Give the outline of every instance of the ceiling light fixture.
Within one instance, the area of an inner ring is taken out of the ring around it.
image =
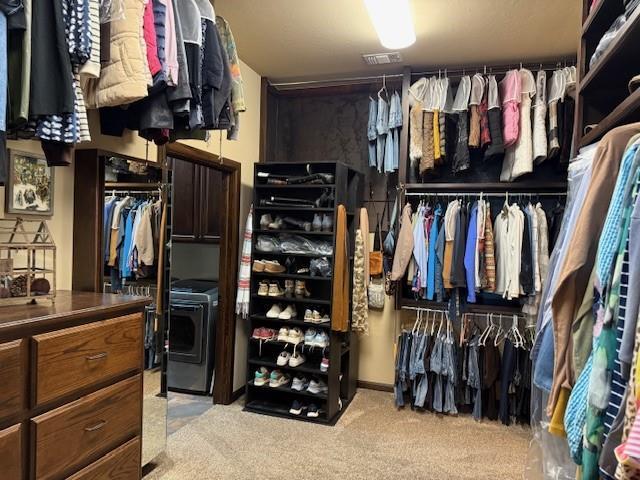
[[[411,45],[416,41],[416,37],[409,2],[409,0],[363,0],[366,6],[370,17],[381,43],[385,48],[392,49],[398,49],[405,48]]]

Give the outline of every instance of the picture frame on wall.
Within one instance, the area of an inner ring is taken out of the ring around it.
[[[53,216],[54,169],[47,164],[44,155],[13,150],[9,150],[9,163],[8,180],[5,189],[5,213],[22,216],[29,215],[49,217]]]

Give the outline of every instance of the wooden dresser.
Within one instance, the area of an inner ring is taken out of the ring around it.
[[[144,297],[132,297],[80,292],[59,292],[54,305],[30,305],[0,308],[0,478],[8,480],[40,479],[109,480],[136,480],[141,478],[142,379],[144,330],[143,309],[151,300]]]

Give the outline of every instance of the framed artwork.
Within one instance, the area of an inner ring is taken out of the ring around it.
[[[44,155],[23,152],[9,149],[9,164],[8,181],[5,187],[5,212],[9,214],[24,215],[53,216],[54,169],[48,166]]]

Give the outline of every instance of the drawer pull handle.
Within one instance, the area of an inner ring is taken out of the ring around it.
[[[103,420],[90,427],[86,427],[83,429],[87,432],[93,432],[99,430],[104,427],[107,423],[108,422]]]
[[[89,356],[86,357],[86,360],[91,361],[98,360],[107,357],[108,353],[106,352],[102,352],[97,354]]]

